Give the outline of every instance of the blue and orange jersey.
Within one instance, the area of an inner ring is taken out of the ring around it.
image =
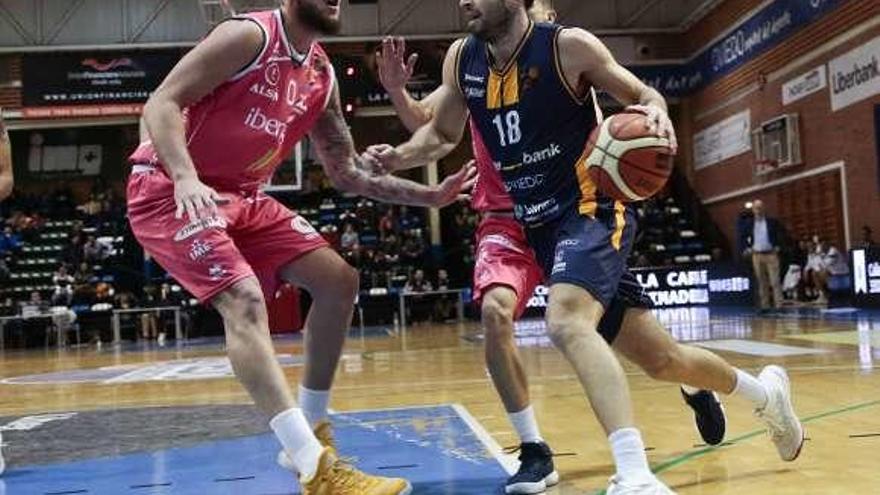
[[[600,196],[586,171],[584,149],[590,133],[598,123],[592,93],[588,90],[582,98],[562,74],[557,38],[564,28],[554,24],[538,23],[530,25],[527,32],[507,66],[500,68],[494,64],[487,43],[473,36],[468,37],[461,45],[457,57],[457,82],[466,99],[473,120],[503,178],[505,187],[514,201],[517,218],[526,226],[534,227],[555,221],[573,210],[593,216],[599,208],[615,210],[618,206],[612,200]]]

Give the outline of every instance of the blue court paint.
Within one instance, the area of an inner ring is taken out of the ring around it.
[[[0,495],[43,495],[55,493],[84,493],[88,495],[284,495],[301,493],[293,475],[274,465],[279,446],[273,435],[264,435],[219,441],[170,450],[52,465],[12,468],[0,481]],[[343,456],[350,457],[357,466],[370,472],[405,477],[413,483],[415,495],[482,495],[503,493],[501,487],[507,475],[477,435],[451,405],[337,414],[333,418],[338,445]]]

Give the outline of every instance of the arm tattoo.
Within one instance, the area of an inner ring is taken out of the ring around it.
[[[334,86],[334,93],[324,113],[317,121],[310,134],[324,169],[334,186],[345,191],[369,197],[376,200],[415,206],[432,206],[437,198],[437,190],[417,183],[390,175],[375,175],[369,172],[369,168],[358,155],[342,112],[338,89]]]

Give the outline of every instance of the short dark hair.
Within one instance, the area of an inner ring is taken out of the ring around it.
[[[532,7],[534,4],[534,0],[525,0],[524,3],[527,10],[532,8]]]

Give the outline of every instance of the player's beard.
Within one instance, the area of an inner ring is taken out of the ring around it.
[[[487,42],[494,42],[500,38],[511,29],[515,19],[515,11],[510,9],[500,1],[496,11],[486,12],[480,17],[480,22],[477,26],[470,28],[471,32],[478,38]]]
[[[334,35],[339,33],[341,29],[341,23],[338,19],[334,19],[324,14],[318,6],[309,2],[303,1],[299,1],[295,13],[300,23],[307,27],[325,35]]]

